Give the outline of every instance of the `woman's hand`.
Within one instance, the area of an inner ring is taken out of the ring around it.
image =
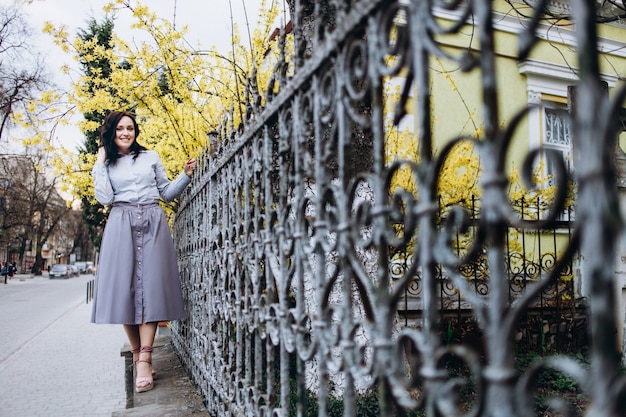
[[[184,166],[184,170],[185,174],[189,177],[191,177],[196,167],[196,162],[194,158],[190,158],[185,162]]]
[[[106,152],[104,148],[103,146],[99,147],[97,157],[96,163],[100,163],[104,164],[106,160]]]

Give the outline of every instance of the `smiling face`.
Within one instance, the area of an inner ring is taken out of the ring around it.
[[[116,127],[115,136],[114,142],[117,147],[120,154],[126,155],[130,153],[130,148],[135,140],[136,135],[134,122],[131,118],[127,116],[123,116],[119,121]]]

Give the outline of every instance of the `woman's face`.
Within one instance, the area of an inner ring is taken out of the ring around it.
[[[135,139],[135,130],[133,120],[127,116],[123,116],[118,123],[116,127],[116,131],[114,143],[115,143],[117,147],[120,154],[126,155],[130,153],[130,148],[133,143]]]

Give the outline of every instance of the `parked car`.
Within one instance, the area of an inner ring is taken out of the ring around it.
[[[82,261],[78,261],[73,264],[79,269],[79,272],[80,274],[85,273],[87,273],[87,262]]]
[[[51,267],[49,274],[49,278],[51,279],[57,277],[65,278],[69,278],[72,274],[70,266],[66,264],[56,264]]]
[[[94,275],[95,275],[96,268],[95,267],[93,262],[88,261],[87,263],[86,261],[87,266],[86,267],[86,273],[90,273]]]
[[[75,264],[71,265],[69,265],[71,272],[73,276],[79,276],[81,272],[80,271],[79,267]]]

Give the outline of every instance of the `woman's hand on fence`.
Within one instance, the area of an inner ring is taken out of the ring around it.
[[[189,177],[191,177],[196,167],[196,162],[194,158],[190,158],[185,162],[184,166],[184,170],[185,174]]]

